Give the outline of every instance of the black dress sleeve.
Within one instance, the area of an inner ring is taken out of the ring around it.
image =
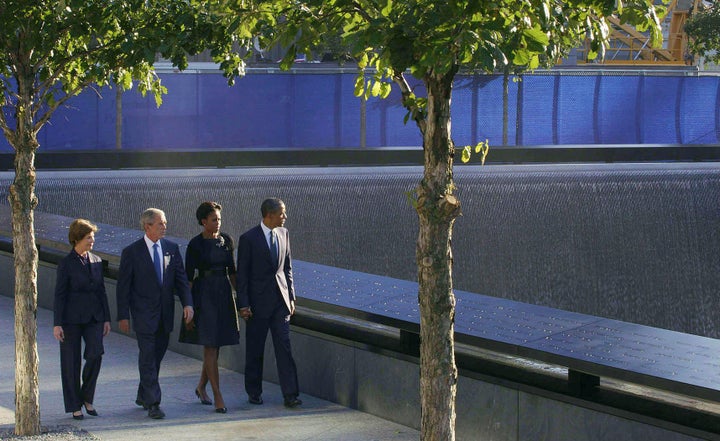
[[[236,267],[234,257],[234,242],[232,238],[228,235],[224,233],[221,233],[225,242],[226,256],[226,266],[228,270],[228,274],[236,274]]]
[[[200,268],[200,264],[202,256],[201,240],[198,238],[201,236],[196,236],[189,242],[187,247],[185,259],[185,271],[186,271],[188,280],[191,282],[195,279],[195,270]]]

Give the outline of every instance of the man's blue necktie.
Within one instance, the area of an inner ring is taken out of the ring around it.
[[[160,255],[158,249],[158,245],[156,242],[153,246],[153,254],[154,266],[156,273],[158,281],[162,286],[162,275],[161,260]]]
[[[270,231],[270,249],[273,262],[276,266],[278,263],[278,255],[277,240],[274,231]]]

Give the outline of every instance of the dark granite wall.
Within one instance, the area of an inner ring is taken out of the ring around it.
[[[720,334],[715,312],[720,310],[717,288],[720,284],[720,218],[718,208],[720,168],[716,163],[686,164],[627,164],[516,166],[456,166],[456,180],[464,214],[456,221],[453,240],[455,285],[458,289],[717,338]],[[39,210],[71,217],[87,217],[97,222],[138,229],[138,214],[149,205],[165,209],[169,219],[169,235],[189,238],[200,231],[194,217],[195,208],[202,200],[213,199],[223,204],[223,229],[234,237],[260,221],[259,204],[265,196],[277,195],[287,203],[294,255],[297,259],[414,281],[416,275],[414,251],[418,220],[405,195],[422,178],[420,167],[387,167],[383,168],[302,168],[78,172],[39,172],[38,181]],[[0,203],[7,204],[6,193],[12,175],[0,172]]]

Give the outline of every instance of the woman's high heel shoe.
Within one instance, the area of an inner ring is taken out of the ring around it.
[[[206,399],[203,399],[198,389],[195,389],[195,393],[196,395],[200,400],[202,405],[212,405],[212,402]]]
[[[218,413],[224,414],[227,413],[227,409],[226,407],[223,407],[219,408],[215,408],[215,412]]]
[[[98,416],[98,415],[97,411],[93,408],[91,410],[88,406],[88,403],[85,403],[84,406],[87,414],[93,416]],[[92,406],[91,403],[90,406]]]
[[[81,420],[85,417],[84,416],[81,410],[74,412],[73,411],[72,418],[76,420]]]

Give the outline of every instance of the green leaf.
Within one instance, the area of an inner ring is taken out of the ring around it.
[[[530,52],[526,49],[519,49],[514,52],[513,64],[520,66],[526,66],[530,63],[531,57]]]
[[[393,0],[387,0],[387,2],[385,6],[381,11],[382,16],[385,17],[389,17],[392,11],[393,7]]]
[[[371,95],[372,87],[372,80],[367,80],[364,87],[364,93],[365,99],[369,99]]]
[[[547,34],[538,26],[532,28],[523,30],[523,36],[537,43],[542,46],[547,46],[549,43],[549,38]]]
[[[382,82],[381,85],[381,90],[380,97],[384,99],[388,97],[391,92],[392,88],[392,83]]]
[[[154,98],[156,106],[157,107],[159,108],[162,104],[162,93],[159,92],[155,92],[154,94]]]
[[[132,75],[130,71],[124,70],[120,73],[120,77],[118,83],[124,90],[128,90],[132,88]]]
[[[470,162],[469,161],[471,157],[471,147],[469,146],[465,146],[462,151],[461,157],[461,161],[464,163]]]
[[[363,95],[364,91],[364,76],[360,73],[356,78],[354,86],[354,94],[356,97],[360,97]]]
[[[409,203],[413,208],[417,209],[418,207],[418,199],[417,192],[414,190],[410,190],[405,192],[406,197]]]
[[[478,143],[475,147],[475,152],[481,154],[481,165],[484,165],[487,156],[489,152],[489,143],[487,139],[483,142]]]
[[[358,68],[362,70],[366,68],[368,64],[368,56],[367,52],[363,52],[359,60],[358,61]]]
[[[539,67],[540,61],[539,56],[537,55],[533,55],[528,66],[531,69],[536,69]]]

